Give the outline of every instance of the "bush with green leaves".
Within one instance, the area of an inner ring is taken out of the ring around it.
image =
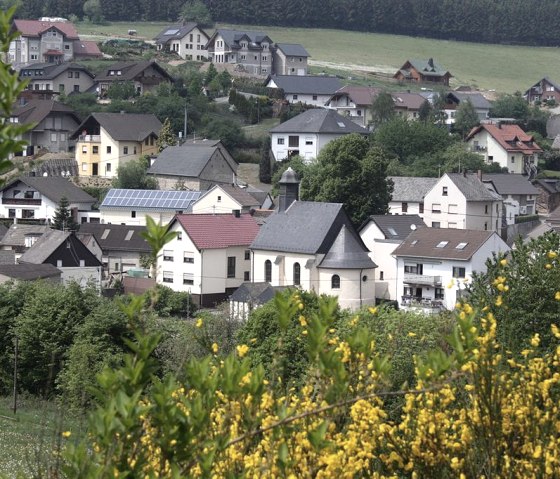
[[[177,317],[186,318],[193,317],[198,309],[192,300],[192,296],[187,292],[178,292],[164,285],[156,284],[156,286],[145,293],[147,303],[153,310],[156,314],[162,317]]]

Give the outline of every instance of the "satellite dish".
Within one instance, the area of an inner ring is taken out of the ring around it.
[[[414,231],[417,229],[417,228],[415,224],[411,224],[410,227],[411,230]]]

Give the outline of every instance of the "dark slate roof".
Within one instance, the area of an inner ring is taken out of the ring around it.
[[[0,250],[0,264],[6,264],[11,265],[16,263],[15,256],[15,250]]]
[[[69,176],[74,177],[79,175],[78,166],[74,153],[48,153],[38,158],[36,163],[39,163],[30,170],[30,176],[55,176]]]
[[[244,37],[248,38],[249,42],[255,44],[259,44],[265,41],[271,42],[271,40],[264,32],[252,31],[242,31],[226,29],[217,29],[212,38],[215,38],[218,34],[223,38],[225,43],[229,46],[235,48],[239,48],[239,41]]]
[[[305,76],[293,75],[273,75],[268,79],[274,82],[278,88],[281,88],[285,94],[311,94],[332,95],[343,86],[338,78],[325,76],[313,76],[309,75]]]
[[[350,231],[346,225],[343,225],[331,247],[317,268],[344,269],[370,269],[378,266],[370,259],[367,251],[362,242],[357,240],[356,236]]]
[[[67,178],[54,176],[48,177],[37,176],[33,177],[21,177],[5,185],[0,191],[3,191],[17,183],[21,182],[38,191],[44,196],[56,203],[59,203],[62,197],[66,197],[70,203],[87,203],[94,204],[97,200],[83,190],[72,183]]]
[[[156,44],[167,44],[169,41],[183,38],[186,35],[191,31],[199,25],[195,22],[188,22],[184,24],[172,25],[167,27],[158,34],[154,39]]]
[[[163,124],[152,114],[111,113],[105,113],[95,112],[85,119],[71,136],[72,139],[76,139],[82,132],[85,125],[92,121],[97,123],[104,128],[113,140],[122,141],[136,141],[141,142],[151,134],[158,136]]]
[[[147,60],[145,61],[132,62],[130,61],[123,61],[110,65],[106,67],[105,73],[99,74],[95,79],[97,82],[102,81],[131,81],[136,79],[148,68],[153,67],[161,76],[169,81],[174,81],[170,74],[154,60]],[[121,71],[120,75],[112,74],[111,76],[110,71]]]
[[[25,237],[30,235],[35,236],[40,236],[50,230],[49,226],[45,225],[34,225],[12,224],[0,242],[0,245],[16,247],[17,246],[25,246]]]
[[[0,275],[8,276],[13,279],[24,280],[34,280],[43,279],[61,276],[61,271],[51,264],[28,264],[0,264]]]
[[[258,202],[259,206],[262,206],[270,195],[268,192],[259,189],[250,185],[244,190],[250,195]]]
[[[489,231],[458,229],[440,228],[420,228],[411,233],[394,251],[392,255],[421,258],[445,259],[467,261],[471,259],[478,249],[496,233]],[[443,241],[449,242],[443,247],[436,247]],[[465,247],[461,249],[456,248],[461,243],[466,243]]]
[[[22,67],[19,73],[20,78],[25,79],[29,79],[30,81],[37,80],[51,80],[56,78],[68,70],[78,70],[91,77],[93,79],[95,75],[82,65],[77,63],[71,63],[65,62],[60,64],[46,63],[36,63]]]
[[[78,124],[79,118],[73,109],[59,102],[52,100],[42,100],[36,99],[30,101],[25,105],[17,108],[12,112],[12,116],[18,118],[19,123],[39,123],[52,113],[64,113],[73,117]]]
[[[257,236],[251,245],[251,249],[267,250],[311,254],[321,253],[326,254],[337,236],[343,224],[350,225],[350,221],[343,209],[343,204],[336,203],[296,201],[284,212],[272,214],[261,227]]]
[[[103,251],[114,251],[118,250],[125,251],[135,251],[149,253],[151,252],[151,248],[141,234],[146,231],[146,226],[137,226],[109,224],[103,224],[85,223],[80,226],[78,235],[87,234],[92,234]]]
[[[301,44],[275,43],[275,47],[282,51],[286,56],[310,57],[309,53],[306,50]]]
[[[4,237],[8,230],[8,227],[3,224],[0,224],[0,240]]]
[[[516,195],[538,195],[539,191],[536,187],[532,185],[527,176],[525,176],[518,174],[483,174],[482,179],[484,183],[492,183],[497,193],[501,195],[507,194]]]
[[[490,109],[492,105],[482,94],[478,92],[473,92],[471,93],[454,91],[448,94],[448,98],[449,97],[455,98],[458,103],[464,102],[469,100],[475,109]]]
[[[237,302],[251,303],[254,305],[262,305],[273,299],[276,293],[286,288],[282,286],[273,287],[269,283],[263,282],[261,283],[242,283],[233,293],[230,297],[230,301]]]
[[[540,186],[549,193],[554,194],[560,192],[560,180],[551,178],[543,178],[541,179],[534,179],[532,184]]]
[[[369,134],[368,130],[358,125],[346,117],[339,115],[335,110],[315,108],[306,111],[271,129],[270,133],[314,133],[337,134],[347,134],[352,133]]]
[[[169,146],[162,151],[148,170],[148,174],[180,176],[187,177],[198,178],[218,148],[217,146],[213,146],[185,144],[181,146]]]
[[[21,256],[19,260],[22,263],[43,264],[49,257],[72,233],[68,231],[63,231],[52,229],[50,229],[35,242],[32,247]]]
[[[385,236],[386,239],[400,240],[404,240],[414,229],[427,227],[426,226],[423,220],[419,215],[411,214],[410,215],[405,214],[401,215],[371,215],[360,229],[361,230],[366,227],[369,222],[375,223]]]
[[[417,202],[419,203],[423,201],[425,196],[435,185],[439,180],[438,178],[418,177],[389,177],[393,182],[394,186],[392,196],[392,201],[407,202]]]
[[[447,175],[464,195],[467,201],[501,201],[502,197],[498,194],[488,189],[476,174],[447,173]]]
[[[218,185],[224,192],[230,196],[243,207],[260,207],[261,203],[251,194],[244,188],[242,188],[230,185]]]
[[[427,60],[423,59],[412,59],[408,60],[402,68],[405,68],[408,63],[415,69],[420,72],[426,76],[443,77],[450,72],[444,68],[431,58]],[[408,70],[404,69],[404,72],[408,74]]]

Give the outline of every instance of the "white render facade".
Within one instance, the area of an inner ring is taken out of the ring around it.
[[[316,158],[320,152],[327,144],[344,135],[312,133],[277,133],[273,132],[271,135],[271,148],[276,161],[282,161],[293,156],[298,155],[308,162]]]
[[[202,30],[196,27],[180,39],[174,39],[169,42],[169,50],[176,53],[183,59],[202,61],[208,58],[205,46],[209,39],[208,35]]]

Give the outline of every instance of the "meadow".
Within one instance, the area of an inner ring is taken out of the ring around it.
[[[506,93],[525,90],[544,76],[560,81],[560,47],[536,47],[471,43],[392,35],[323,29],[285,28],[261,26],[226,25],[220,24],[216,27],[265,31],[275,42],[302,43],[311,55],[311,63],[315,65],[314,72],[320,71],[321,67],[344,71],[376,71],[386,73],[394,73],[408,58],[434,58],[453,74],[452,86],[468,85],[482,89]],[[114,36],[126,36],[129,29],[137,30],[137,37],[150,40],[169,24],[160,22],[142,22],[134,23],[116,22],[106,25],[76,24],[80,35],[93,35],[97,40]]]

